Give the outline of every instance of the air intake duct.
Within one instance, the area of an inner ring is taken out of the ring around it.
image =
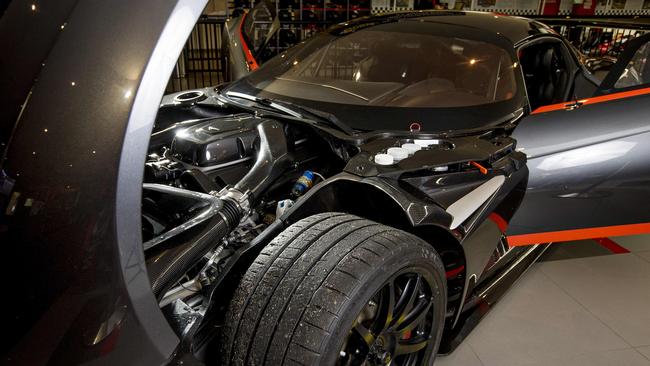
[[[286,171],[290,162],[283,125],[275,120],[265,120],[258,125],[260,140],[256,161],[249,173],[240,180],[234,187],[226,188],[212,195],[207,195],[196,193],[178,193],[186,195],[191,194],[207,196],[213,207],[218,207],[199,222],[194,222],[192,226],[183,225],[170,231],[176,230],[173,235],[162,238],[157,238],[158,242],[172,240],[179,244],[171,245],[148,262],[148,269],[154,294],[160,302],[164,294],[207,253],[214,248],[234,229],[238,226],[242,219],[248,215],[256,200],[268,187],[275,180]],[[157,190],[166,190],[173,194],[176,189],[171,187],[163,188],[158,185]],[[189,227],[195,228],[189,231]]]

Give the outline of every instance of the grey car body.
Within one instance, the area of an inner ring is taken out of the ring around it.
[[[0,21],[0,48],[13,56],[0,59],[2,101],[0,107],[3,156],[1,190],[3,217],[0,233],[6,263],[2,271],[9,284],[5,292],[17,298],[4,305],[11,341],[3,345],[4,361],[15,364],[79,364],[98,365],[137,364],[157,365],[183,361],[186,365],[196,361],[184,356],[191,353],[179,347],[179,340],[161,312],[153,294],[142,248],[140,221],[141,183],[149,139],[167,78],[186,39],[205,5],[205,1],[53,1],[36,3],[14,0]],[[646,162],[649,124],[645,112],[649,95],[641,95],[574,108],[568,107],[524,117],[513,134],[519,149],[529,155],[529,183],[524,202],[511,221],[509,235],[649,223],[650,215],[640,203],[648,202],[650,169]],[[604,152],[604,157],[588,159]],[[618,154],[610,155],[612,145]]]
[[[6,96],[2,106],[3,145],[12,136],[2,170],[10,168],[20,174],[18,182],[4,181],[4,190],[30,191],[42,207],[38,219],[11,223],[22,229],[3,233],[2,243],[19,243],[24,255],[6,253],[8,257],[46,267],[47,278],[31,278],[30,265],[22,267],[25,272],[16,275],[35,285],[23,293],[24,298],[42,297],[43,301],[19,313],[12,309],[13,344],[5,347],[19,346],[9,361],[22,364],[124,364],[164,364],[172,355],[179,341],[157,308],[150,286],[144,266],[144,256],[133,244],[140,242],[139,219],[141,189],[130,184],[130,179],[141,180],[149,136],[166,81],[161,75],[169,75],[184,42],[205,5],[203,1],[132,1],[114,2],[68,1],[39,2],[32,10],[32,2],[14,0],[1,20],[2,49],[13,57],[2,57],[2,94]],[[118,326],[120,342],[102,356],[101,343]],[[6,119],[17,118],[20,112],[22,120],[16,130]],[[52,331],[51,336],[39,337],[39,333]],[[87,228],[87,236],[78,234]],[[83,211],[94,214],[76,215]]]

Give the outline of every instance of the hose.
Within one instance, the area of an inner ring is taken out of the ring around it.
[[[266,190],[271,183],[279,178],[289,166],[290,161],[284,129],[282,124],[273,120],[264,120],[258,126],[260,144],[256,161],[250,171],[232,188],[220,197],[223,204],[217,214],[200,226],[202,230],[197,234],[188,232],[177,236],[174,240],[181,240],[181,244],[165,251],[154,258],[148,266],[153,291],[159,302],[168,289],[173,285],[199,261],[209,250],[213,248],[227,235],[236,228],[244,215],[248,214],[254,200]],[[203,189],[212,189],[207,183],[193,177]]]
[[[186,242],[165,251],[149,264],[148,268],[153,292],[157,299],[160,300],[169,288],[188,271],[211,249],[219,242],[234,229],[241,218],[241,214],[237,209],[236,204],[228,200],[224,200],[223,209],[209,221],[207,223],[198,234],[193,234]]]
[[[267,189],[272,182],[276,180],[284,173],[290,164],[290,158],[287,147],[286,135],[282,124],[274,120],[265,120],[257,126],[260,139],[260,144],[256,162],[248,173],[233,187],[240,192],[244,193],[250,192],[250,200],[255,200]]]

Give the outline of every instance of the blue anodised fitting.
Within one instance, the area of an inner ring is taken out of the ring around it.
[[[305,193],[307,190],[313,186],[314,174],[312,171],[306,170],[302,175],[296,182],[292,190],[292,195],[297,197]]]

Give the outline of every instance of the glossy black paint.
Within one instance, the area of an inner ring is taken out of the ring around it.
[[[342,23],[332,28],[328,31],[333,34],[338,34],[345,31],[350,28],[370,26],[376,24],[386,23],[412,19],[425,22],[429,21],[443,24],[458,25],[483,30],[492,35],[498,35],[504,37],[512,44],[516,44],[530,37],[542,34],[555,33],[550,27],[534,20],[525,18],[505,16],[493,13],[462,11],[442,11],[435,10],[431,11],[411,11],[392,13],[369,17],[365,17]]]

